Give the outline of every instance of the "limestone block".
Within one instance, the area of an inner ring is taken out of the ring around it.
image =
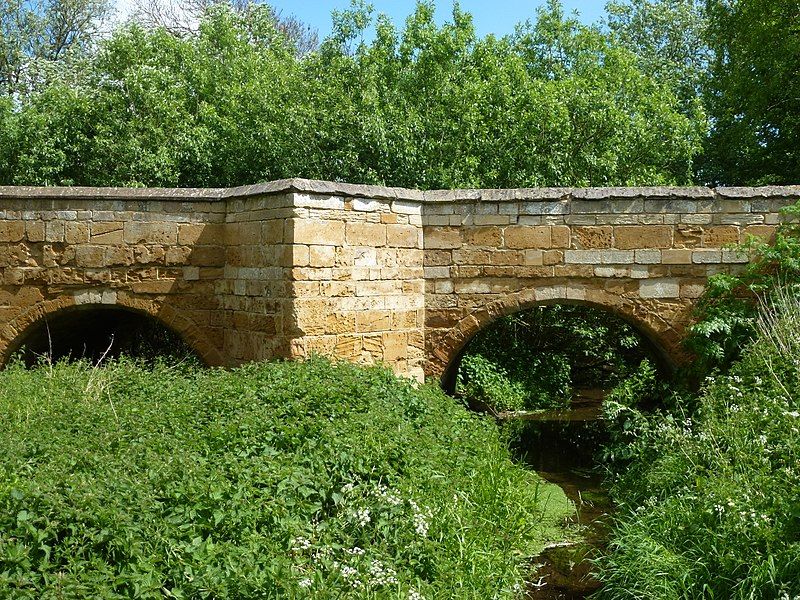
[[[454,291],[454,283],[450,280],[438,280],[434,282],[434,293],[439,294],[452,294]]]
[[[509,226],[504,229],[504,243],[505,247],[515,249],[548,249],[552,247],[551,226]]]
[[[568,202],[564,201],[540,201],[536,202],[522,202],[518,213],[526,215],[564,215],[569,214],[570,206]]]
[[[150,280],[150,281],[134,282],[131,287],[133,292],[137,294],[156,294],[158,295],[167,294],[171,292],[175,286],[175,281],[171,280]]]
[[[386,233],[387,226],[379,223],[359,222],[347,222],[345,230],[345,242],[350,245],[359,246],[367,246],[378,247],[386,245],[387,234]]]
[[[680,285],[677,279],[665,279],[653,279],[640,281],[639,288],[639,295],[643,298],[648,299],[652,298],[656,299],[661,298],[676,298],[680,297]]]
[[[274,219],[261,222],[261,239],[263,244],[277,244],[285,241],[284,234],[284,223],[282,219]]]
[[[149,264],[163,264],[165,261],[166,249],[162,246],[156,246],[136,245],[134,249],[135,262],[142,265]]]
[[[625,267],[594,267],[594,274],[596,277],[611,278],[626,278],[630,276],[630,269]]]
[[[543,265],[553,265],[561,263],[564,259],[564,255],[563,251],[559,250],[548,250],[543,252]]]
[[[635,262],[639,264],[657,264],[661,263],[662,259],[662,252],[659,250],[635,250]]]
[[[45,225],[43,221],[27,221],[25,225],[26,236],[29,242],[43,242],[45,239]]]
[[[167,265],[181,265],[185,264],[192,250],[189,246],[177,246],[175,247],[171,247],[166,249],[165,261]]]
[[[683,298],[695,299],[699,298],[703,294],[705,287],[703,284],[697,283],[686,283],[681,285],[680,290],[680,297]]]
[[[565,262],[569,264],[597,264],[601,263],[601,252],[596,250],[566,250],[564,254],[565,256]]]
[[[524,253],[524,257],[523,264],[527,266],[542,266],[544,263],[544,252],[541,250],[525,250]]]
[[[704,228],[696,225],[680,224],[675,228],[673,246],[676,248],[696,248],[702,246],[702,241],[704,233]]]
[[[125,243],[134,244],[153,244],[172,245],[177,244],[177,224],[165,222],[139,222],[132,221],[123,223],[123,239]]]
[[[25,222],[21,221],[0,221],[0,242],[21,242],[25,236],[26,228]]]
[[[749,262],[749,258],[748,253],[732,249],[722,249],[721,259],[722,263],[733,264],[743,264]]]
[[[740,241],[745,242],[748,236],[754,236],[760,238],[766,242],[771,242],[774,238],[777,228],[775,225],[752,225],[744,228],[742,232],[740,240],[734,240],[734,242]]]
[[[65,223],[62,221],[48,221],[45,225],[45,241],[52,242],[65,242]]]
[[[738,243],[740,235],[739,228],[734,226],[713,226],[705,229],[702,236],[702,246],[716,248],[726,245]]]
[[[692,261],[696,264],[706,264],[721,263],[721,250],[703,249],[699,250],[694,250],[692,254]]]
[[[681,223],[702,225],[707,224],[711,224],[713,219],[712,214],[682,214],[680,217],[680,221]]]
[[[100,267],[105,266],[105,249],[101,246],[92,246],[87,245],[77,247],[75,253],[75,261],[77,266],[82,267]]]
[[[105,249],[103,262],[107,266],[131,266],[135,261],[134,249],[126,246],[104,246]]]
[[[69,244],[74,244],[89,243],[89,224],[75,221],[65,222],[65,242]]]
[[[753,214],[745,213],[743,214],[724,214],[719,217],[719,224],[725,224],[738,225],[742,226],[751,225],[763,224],[765,220],[765,216],[762,214]]]
[[[408,225],[398,224],[396,225],[387,225],[386,229],[387,245],[391,247],[410,248],[416,248],[420,246],[420,228],[413,225]]]
[[[668,226],[614,226],[615,247],[621,249],[640,249],[669,248],[672,244],[672,227]]]
[[[353,198],[352,203],[352,208],[354,211],[365,212],[378,212],[381,208],[381,202],[377,200],[366,198]]]
[[[565,225],[555,225],[551,227],[551,235],[552,247],[555,248],[565,249],[570,248],[570,244],[571,228]]]
[[[660,261],[665,265],[686,265],[692,263],[692,255],[693,251],[690,249],[666,249],[661,251],[662,260]]]
[[[90,230],[90,241],[94,244],[112,244],[116,245],[124,243],[123,236],[123,222],[110,221],[109,222],[91,223]]]
[[[368,333],[386,331],[392,329],[391,312],[384,310],[371,310],[359,312],[355,316],[355,322],[356,332],[361,333]]]
[[[613,228],[610,226],[577,226],[572,228],[572,244],[575,249],[592,249],[611,248],[613,244]]]
[[[599,252],[600,260],[599,262],[603,264],[629,264],[634,262],[635,255],[633,250],[604,250]]]
[[[590,264],[568,264],[566,265],[556,265],[554,268],[554,276],[559,277],[574,278],[572,277],[583,278],[589,278],[593,276],[594,272],[594,267]]]
[[[295,243],[334,246],[343,246],[345,243],[345,222],[341,221],[325,220],[297,220],[289,228],[291,237],[285,239],[292,239]]]
[[[500,214],[477,214],[473,216],[472,223],[477,226],[504,225],[508,225],[511,221],[510,215]]]
[[[423,240],[425,249],[456,249],[462,246],[460,230],[455,227],[430,227],[425,229]]]
[[[383,361],[390,362],[407,358],[408,354],[408,336],[406,332],[384,332],[382,336],[383,338]]]
[[[392,202],[391,207],[392,212],[401,214],[412,215],[420,215],[422,212],[422,206],[421,202],[416,202],[404,200],[396,200]]]
[[[473,246],[477,246],[500,247],[502,239],[501,229],[497,227],[483,226],[477,226],[473,227],[467,227],[462,229],[462,236],[464,243]]]
[[[331,246],[323,246],[313,245],[308,247],[309,254],[308,263],[311,267],[333,267],[335,264],[336,255],[335,248]]]

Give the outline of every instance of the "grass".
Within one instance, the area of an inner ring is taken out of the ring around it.
[[[416,388],[381,369],[366,369],[323,361],[251,365],[232,371],[157,366],[145,369],[123,359],[99,370],[81,362],[29,370],[14,364],[0,374],[0,598],[513,598],[527,571],[526,558],[537,554],[546,542],[561,537],[560,524],[573,508],[560,490],[514,464],[494,424],[471,413],[433,387]]]

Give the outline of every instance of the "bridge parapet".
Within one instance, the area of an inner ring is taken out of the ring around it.
[[[232,364],[275,357],[306,357],[315,352],[363,362],[387,362],[400,374],[441,376],[475,332],[500,315],[545,302],[577,302],[606,307],[630,321],[651,338],[672,362],[685,359],[679,343],[695,302],[711,274],[738,270],[749,259],[728,247],[751,235],[769,239],[782,218],[779,209],[800,199],[800,187],[762,188],[632,188],[421,191],[303,180],[285,180],[262,185],[220,189],[0,188],[0,360],[6,360],[32,324],[62,311],[114,305],[149,314],[182,334],[210,364]]]

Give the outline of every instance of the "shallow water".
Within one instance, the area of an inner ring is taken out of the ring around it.
[[[515,417],[524,422],[516,450],[519,461],[534,469],[545,479],[560,486],[575,504],[576,512],[566,523],[575,532],[571,539],[548,547],[538,556],[533,559],[533,569],[526,598],[541,600],[574,600],[586,598],[599,588],[600,584],[592,575],[593,566],[590,561],[603,547],[607,538],[607,518],[613,507],[602,483],[602,477],[596,470],[595,456],[605,438],[605,427],[601,418],[602,391],[596,390],[582,390],[573,400],[571,409],[543,412]]]

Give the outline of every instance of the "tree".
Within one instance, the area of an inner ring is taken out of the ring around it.
[[[800,3],[796,0],[708,0],[710,27],[709,39],[714,55],[706,98],[714,127],[707,141],[701,175],[706,181],[734,185],[757,184],[795,184],[800,182],[800,50]]]
[[[254,16],[256,12],[266,10],[275,22],[276,29],[293,45],[298,56],[303,56],[318,48],[318,33],[311,27],[292,15],[286,16],[279,10],[259,0],[142,0],[134,16],[136,21],[148,27],[162,27],[174,34],[182,36],[195,33],[206,12],[214,8],[225,6],[243,17]]]
[[[3,0],[0,4],[0,93],[9,96],[29,91],[47,79],[48,68],[71,54],[83,52],[95,43],[99,29],[109,10],[108,0]]]
[[[7,170],[17,184],[60,183],[91,185],[226,186],[294,176],[424,188],[680,184],[691,180],[692,158],[700,147],[703,123],[685,112],[674,90],[642,69],[636,55],[608,35],[566,17],[556,1],[511,37],[477,37],[469,14],[455,7],[451,22],[436,24],[433,4],[420,2],[401,30],[363,5],[336,15],[333,33],[317,51],[300,58],[267,6],[253,5],[246,15],[223,2],[206,10],[196,29],[177,36],[161,28],[146,28],[134,23],[118,31],[93,54],[82,77],[55,81],[26,100],[16,114],[14,165]],[[374,24],[377,33],[370,41],[364,32]]]
[[[606,5],[608,27],[613,36],[623,45],[639,57],[641,68],[658,80],[669,84],[676,92],[690,115],[697,110],[702,88],[711,58],[711,53],[707,39],[708,24],[703,0],[613,0]]]

